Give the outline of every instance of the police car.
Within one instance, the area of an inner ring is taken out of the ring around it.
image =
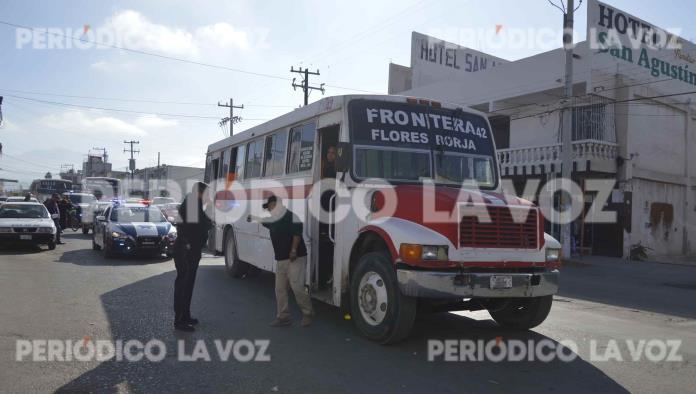
[[[103,250],[105,257],[110,258],[117,255],[149,254],[158,256],[165,254],[171,258],[174,243],[177,234],[176,229],[164,216],[158,208],[138,203],[124,203],[116,201],[100,215],[95,218],[92,242],[94,250]]]
[[[7,202],[0,206],[0,245],[21,243],[38,245],[43,244],[47,245],[49,249],[53,250],[56,246],[56,228],[54,222],[45,206],[37,202]]]

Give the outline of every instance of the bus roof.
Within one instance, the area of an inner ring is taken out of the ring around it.
[[[250,139],[254,137],[260,136],[271,133],[285,127],[293,126],[313,117],[343,108],[347,102],[353,99],[374,99],[388,101],[404,101],[409,97],[397,95],[340,95],[336,96],[329,96],[303,107],[299,108],[239,133],[223,139],[209,145],[207,153],[214,152]],[[443,107],[450,108],[462,108],[468,112],[487,117],[484,113],[470,108],[465,108],[461,105],[449,103],[442,103]]]

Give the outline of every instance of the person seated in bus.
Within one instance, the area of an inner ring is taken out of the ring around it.
[[[336,146],[330,146],[327,148],[327,152],[322,163],[322,179],[329,178],[336,178],[335,160],[336,158]]]
[[[255,221],[268,228],[277,263],[275,281],[275,289],[277,305],[277,317],[270,325],[274,327],[287,326],[292,323],[288,305],[288,287],[290,287],[303,314],[301,325],[305,327],[310,325],[314,314],[309,293],[305,289],[305,279],[307,250],[302,236],[303,226],[297,215],[285,207],[275,195],[270,195],[262,207],[270,213],[271,217],[259,217],[249,214],[247,221]]]

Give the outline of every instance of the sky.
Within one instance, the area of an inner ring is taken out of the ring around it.
[[[115,170],[126,170],[127,162],[124,140],[138,140],[136,159],[138,168],[156,165],[159,151],[162,164],[203,167],[207,145],[225,137],[217,121],[228,113],[216,103],[232,98],[245,108],[234,113],[243,119],[234,129],[238,132],[290,111],[302,103],[302,91],[292,89],[290,67],[308,67],[322,74],[310,77],[310,84],[326,83],[326,96],[364,92],[387,93],[389,62],[409,65],[411,31],[417,31],[513,61],[551,49],[530,45],[519,48],[482,48],[464,32],[499,27],[521,31],[546,28],[561,29],[562,15],[546,0],[375,0],[330,1],[322,0],[274,1],[233,0],[163,1],[58,1],[0,0],[0,95],[5,97],[2,108],[5,123],[0,132],[4,155],[0,156],[0,178],[21,179],[24,183],[49,171],[56,174],[64,163],[79,168],[87,153],[105,147]],[[605,2],[661,27],[681,29],[681,36],[692,41],[696,34],[691,17],[696,14],[696,3],[675,0],[651,1],[610,0]],[[58,34],[82,36],[85,31],[102,36],[93,39],[129,49],[89,45],[83,49]],[[46,35],[36,30],[26,43],[17,28],[1,22],[22,26],[53,29],[53,48],[47,48]],[[586,9],[584,3],[576,13],[576,42],[585,39]],[[314,90],[309,101],[320,99],[321,93]]]

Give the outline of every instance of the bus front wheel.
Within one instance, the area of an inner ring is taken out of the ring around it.
[[[249,264],[238,259],[233,231],[228,229],[225,234],[224,243],[225,241],[224,255],[226,271],[231,276],[235,278],[242,278],[249,270],[250,265]]]
[[[351,278],[351,311],[352,317],[359,331],[368,338],[383,344],[395,343],[403,340],[409,335],[415,320],[417,305],[417,300],[403,295],[399,288],[395,272],[390,258],[383,252],[371,252],[362,256],[359,260]]]

